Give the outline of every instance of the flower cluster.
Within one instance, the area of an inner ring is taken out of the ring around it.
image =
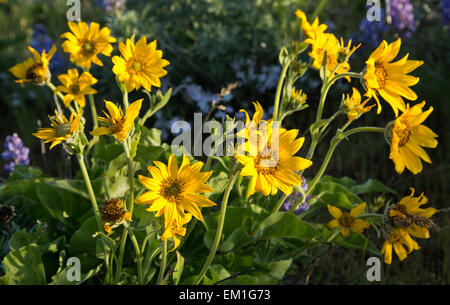
[[[399,35],[406,38],[410,38],[415,31],[416,27],[414,14],[413,11],[413,6],[409,0],[390,0],[390,15],[392,19],[392,25],[393,27]]]
[[[4,150],[1,155],[3,160],[7,162],[4,166],[5,172],[10,173],[14,171],[14,165],[28,165],[30,161],[29,158],[29,148],[23,145],[23,142],[16,132],[13,135],[7,136],[4,145],[5,152]]]
[[[418,250],[419,246],[415,240],[410,237],[423,238],[429,238],[430,234],[429,230],[435,228],[435,225],[430,218],[439,210],[431,207],[424,209],[420,207],[428,202],[427,197],[426,198],[422,192],[419,197],[414,197],[414,189],[411,189],[411,195],[404,197],[395,205],[390,209],[388,214],[389,218],[389,223],[386,232],[386,240],[381,251],[387,264],[391,264],[392,260],[392,250],[394,249],[397,255],[402,262],[412,250]],[[406,251],[404,245],[408,247]]]

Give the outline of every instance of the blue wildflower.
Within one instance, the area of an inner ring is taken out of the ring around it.
[[[413,11],[413,6],[409,0],[390,0],[390,15],[392,19],[392,25],[395,31],[401,36],[406,38],[410,38],[416,29],[415,19]]]
[[[41,24],[34,24],[33,31],[32,40],[30,44],[37,52],[42,53],[43,50],[49,51],[54,43],[54,42],[50,36],[48,36],[46,27]],[[67,66],[67,62],[57,50],[51,59],[49,67],[52,74],[54,73],[59,74],[65,70]]]
[[[291,207],[292,209],[292,204],[297,202],[301,197],[302,196],[301,192],[295,191],[294,192],[294,193],[288,197],[287,197],[282,206],[282,210],[286,211],[290,211]],[[300,214],[308,210],[310,207],[307,203],[311,195],[307,195],[304,199],[302,203],[298,206],[294,212],[296,214]],[[301,185],[303,192],[306,192],[308,185],[303,177],[303,181]]]
[[[3,160],[7,161],[4,167],[5,172],[10,173],[14,171],[14,165],[29,165],[29,148],[23,145],[24,144],[16,132],[11,136],[7,136],[4,145],[5,151],[1,155]]]

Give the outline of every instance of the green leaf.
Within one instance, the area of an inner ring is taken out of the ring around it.
[[[255,236],[259,239],[280,238],[290,238],[307,239],[309,240],[314,238],[320,236],[320,232],[312,225],[299,219],[296,215],[290,212],[278,212],[271,215],[261,222]]]
[[[3,262],[5,272],[5,276],[0,277],[0,283],[8,285],[30,285],[28,284],[37,285],[42,285],[46,284],[46,275],[39,248],[36,244],[31,244],[16,250],[11,251],[4,259]]]
[[[136,155],[137,148],[140,140],[141,131],[138,131],[136,135],[135,135],[131,144],[130,154],[130,158],[133,160]]]
[[[361,199],[347,188],[341,184],[330,180],[331,179],[325,178],[327,179],[321,179],[316,185],[310,194],[317,200],[318,200],[321,206],[328,204],[334,205],[342,208],[351,209],[358,204],[362,203]]]
[[[172,276],[173,278],[174,285],[178,285],[179,282],[184,268],[184,257],[177,251],[176,250],[177,260]]]
[[[398,193],[394,190],[388,187],[379,181],[375,179],[368,179],[364,184],[353,186],[351,189],[351,191],[357,194],[361,194],[377,192],[390,193],[394,194]]]
[[[349,248],[360,249],[364,251],[368,251],[380,257],[380,253],[377,247],[367,238],[364,235],[360,234],[354,233],[344,238],[340,235],[339,235],[333,240],[335,243],[347,248]]]
[[[91,217],[85,221],[82,225],[73,235],[70,241],[69,246],[70,255],[75,256],[82,253],[90,253],[95,256],[96,250],[96,245],[97,239],[92,236],[98,231],[97,221],[95,217]]]
[[[71,267],[69,266],[68,266],[60,272],[51,277],[52,281],[48,284],[51,285],[78,285],[82,283],[88,279],[96,275],[101,269],[103,265],[101,264],[96,267],[84,273],[80,273],[80,281],[69,281],[67,275],[67,273]]]

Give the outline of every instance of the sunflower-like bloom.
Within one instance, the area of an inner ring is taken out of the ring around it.
[[[174,221],[178,227],[183,226],[186,222],[186,213],[189,213],[198,220],[202,221],[202,215],[199,207],[210,207],[216,204],[204,196],[199,194],[213,191],[213,189],[205,184],[208,179],[212,175],[212,171],[206,172],[200,172],[204,162],[197,162],[191,166],[188,156],[183,155],[183,160],[179,168],[177,162],[173,153],[169,158],[167,167],[164,163],[157,161],[153,161],[156,166],[149,166],[148,169],[152,178],[140,175],[138,177],[139,181],[149,190],[134,201],[138,204],[150,204],[146,211],[152,212],[156,212],[156,218],[164,214],[164,225],[165,231],[171,229]]]
[[[147,91],[151,91],[151,86],[160,87],[161,85],[160,78],[166,75],[167,71],[162,68],[170,64],[170,62],[162,58],[162,51],[157,49],[157,42],[155,40],[148,44],[145,35],[135,44],[127,38],[126,43],[119,43],[119,49],[122,57],[114,56],[112,60],[114,64],[113,71],[117,76],[119,81],[124,83],[128,92],[130,92],[135,89],[139,89],[142,85]]]
[[[90,132],[90,134],[96,136],[112,134],[121,143],[128,137],[128,133],[133,126],[136,118],[139,114],[143,99],[139,99],[131,104],[126,111],[126,114],[124,115],[120,106],[118,107],[111,102],[105,100],[105,105],[109,113],[109,114],[103,110],[105,117],[98,117],[98,120],[106,125],[106,126],[99,127]]]
[[[340,42],[333,34],[324,32],[328,27],[324,24],[319,24],[319,21],[317,17],[312,24],[309,23],[303,11],[297,9],[296,13],[297,17],[302,20],[302,28],[308,38],[304,41],[312,45],[312,50],[308,53],[313,60],[312,66],[317,69],[321,69],[324,54],[326,53],[327,58],[327,76],[331,76],[334,70],[336,74],[347,73],[350,69],[350,65],[347,61],[351,54],[360,46],[351,47],[351,40],[349,41],[347,46],[345,46],[342,37]],[[345,78],[350,82],[350,77]]]
[[[407,255],[414,250],[418,250],[420,248],[416,241],[412,239],[410,235],[404,230],[399,228],[394,228],[396,229],[391,230],[388,235],[385,241],[381,250],[381,254],[384,254],[384,260],[386,264],[391,264],[392,260],[392,251],[393,248],[401,262],[407,257]],[[404,249],[404,245],[407,246],[408,250]]]
[[[432,106],[426,111],[421,111],[425,104],[424,100],[421,104],[417,104],[410,108],[409,103],[403,114],[398,117],[393,123],[388,124],[386,131],[390,134],[386,137],[391,139],[390,154],[389,158],[392,159],[395,165],[395,170],[400,174],[404,171],[405,167],[414,174],[421,172],[423,168],[421,159],[428,163],[432,163],[429,157],[422,147],[435,148],[439,142],[435,139],[437,135],[427,127],[421,124],[429,115],[433,110]]]
[[[329,213],[335,218],[328,223],[328,228],[334,228],[341,227],[341,233],[343,237],[349,236],[350,228],[356,233],[362,233],[364,229],[368,228],[370,225],[369,223],[361,219],[356,218],[361,215],[365,208],[366,204],[365,202],[352,209],[349,213],[343,212],[338,208],[330,205],[327,205]]]
[[[319,20],[317,16],[311,25],[310,23],[309,23],[306,16],[304,12],[299,9],[297,9],[295,13],[298,18],[302,21],[301,25],[302,29],[308,37],[310,37],[315,38],[318,34],[323,33],[324,33],[327,28],[327,24],[319,24]]]
[[[62,47],[65,52],[70,54],[70,60],[80,67],[90,68],[92,63],[103,66],[103,64],[97,55],[102,54],[106,56],[110,56],[113,49],[111,43],[117,42],[115,38],[110,36],[110,29],[106,27],[100,28],[99,23],[91,22],[89,25],[84,22],[79,22],[77,23],[68,21],[68,25],[71,31],[72,32],[67,32],[61,35],[62,38],[68,39],[62,43]]]
[[[49,116],[51,124],[51,128],[39,128],[37,132],[32,134],[41,139],[46,143],[51,142],[50,150],[55,146],[70,139],[77,131],[79,127],[80,117],[80,113],[76,115],[73,111],[68,121],[62,113],[58,113],[55,109],[55,116],[53,117]]]
[[[347,113],[348,121],[350,122],[356,119],[361,115],[371,110],[375,105],[376,104],[365,107],[365,104],[369,101],[367,100],[362,103],[361,102],[361,95],[359,91],[355,88],[353,86],[353,92],[351,98],[347,93],[347,97],[344,103],[344,106]]]
[[[402,198],[395,206],[390,209],[389,213],[389,217],[394,226],[403,228],[406,232],[415,237],[420,238],[429,238],[430,234],[429,229],[434,227],[433,221],[429,218],[440,210],[430,207],[424,209],[420,207],[428,202],[427,197],[422,192],[418,197],[414,197],[414,189],[411,187],[411,194]]]
[[[100,210],[102,221],[105,231],[109,234],[111,234],[113,229],[117,227],[124,221],[130,222],[132,221],[131,217],[131,213],[126,210],[124,201],[120,198],[109,198],[104,204]]]
[[[27,60],[12,67],[8,70],[15,76],[19,79],[15,81],[23,86],[23,82],[32,82],[40,85],[44,85],[51,77],[49,66],[50,61],[56,51],[56,47],[57,46],[53,45],[48,54],[43,50],[41,55],[34,49],[30,46],[28,46],[29,51],[32,53],[33,57],[28,58]]]
[[[166,229],[165,231],[161,237],[161,240],[165,240],[169,238],[172,238],[174,242],[174,246],[173,247],[169,252],[173,252],[180,245],[180,241],[179,236],[184,237],[186,233],[186,228],[182,225],[189,223],[192,218],[192,214],[186,213],[182,221],[181,225],[174,220],[167,231]]]
[[[238,132],[238,136],[249,140],[243,144],[245,148],[239,151],[248,152],[248,155],[237,153],[235,157],[244,167],[239,175],[246,176],[250,176],[251,180],[248,195],[251,195],[257,192],[261,192],[266,196],[270,194],[275,195],[279,189],[287,195],[291,194],[294,186],[301,185],[302,179],[295,171],[304,170],[312,165],[311,161],[294,155],[299,151],[303,144],[305,139],[303,138],[296,139],[299,131],[295,129],[293,130],[287,130],[280,128],[273,128],[271,120],[267,122],[261,120],[263,113],[262,107],[258,103],[254,103],[255,109],[255,113],[251,121],[246,111],[246,128]],[[277,144],[273,138],[278,136],[278,142]]]
[[[401,44],[401,38],[390,44],[384,40],[375,51],[371,54],[366,62],[366,71],[364,75],[365,84],[367,91],[364,95],[370,99],[374,98],[378,104],[377,111],[378,115],[381,111],[381,106],[378,95],[380,95],[384,100],[390,104],[393,109],[396,116],[398,116],[398,110],[405,111],[405,104],[402,96],[410,100],[417,100],[417,95],[409,87],[418,84],[419,78],[407,74],[423,64],[424,61],[408,60],[408,54],[396,62],[392,62],[399,52]]]
[[[78,103],[78,105],[84,108],[86,103],[85,99],[85,95],[95,94],[97,91],[89,86],[97,83],[97,79],[92,76],[88,71],[83,72],[80,77],[78,69],[69,69],[66,74],[62,74],[58,76],[58,78],[62,84],[62,85],[56,87],[56,90],[65,93],[63,100],[65,106],[68,107],[73,100]]]

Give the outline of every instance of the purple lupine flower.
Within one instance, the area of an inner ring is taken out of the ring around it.
[[[442,9],[443,21],[444,25],[446,25],[450,24],[450,0],[442,0]]]
[[[100,6],[108,13],[110,14],[115,12],[116,11],[122,11],[125,9],[126,5],[126,0],[97,0],[95,3],[95,5]]]
[[[14,165],[29,165],[29,148],[23,145],[24,144],[16,132],[11,136],[7,136],[4,145],[5,151],[1,155],[3,160],[7,161],[4,167],[5,172],[10,173],[14,171]]]
[[[41,53],[45,49],[48,53],[54,43],[53,39],[47,34],[47,30],[45,26],[41,24],[35,24],[33,28],[33,32],[32,39],[30,46],[34,48],[37,52]],[[66,60],[64,59],[59,51],[56,51],[51,60],[49,66],[51,73],[59,74],[65,70],[67,66]]]
[[[392,19],[392,25],[395,31],[401,36],[406,38],[410,38],[416,29],[415,19],[413,11],[413,6],[409,0],[390,0],[390,15]]]
[[[292,203],[294,203],[301,198],[302,195],[301,192],[294,191],[293,195],[288,196],[284,202],[282,206],[282,210],[286,211],[290,211],[292,207]],[[298,206],[294,212],[297,215],[302,213],[308,210],[310,207],[307,203],[311,195],[307,195],[304,199],[302,203]],[[308,185],[305,180],[306,179],[302,178],[303,180],[301,187],[304,193],[308,189]]]
[[[356,46],[359,43],[361,43],[361,49],[366,51],[374,48],[378,46],[381,42],[384,34],[387,29],[386,25],[383,23],[384,15],[384,10],[381,9],[381,21],[370,21],[365,17],[360,23],[358,28],[358,32],[352,34],[351,38]]]

